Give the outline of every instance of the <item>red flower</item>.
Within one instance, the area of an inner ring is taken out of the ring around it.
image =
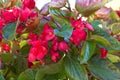
[[[73,32],[70,38],[70,41],[77,45],[80,45],[80,41],[82,40],[86,40],[87,32],[83,30],[78,29],[74,29],[76,30],[73,30]]]
[[[36,58],[38,52],[37,48],[33,47],[30,49],[30,51],[28,56],[28,60],[29,62],[33,62],[37,59]]]
[[[47,23],[44,25],[44,29],[40,36],[40,38],[46,41],[52,40],[55,36],[54,31],[54,29],[53,31]]]
[[[30,9],[33,9],[35,6],[35,0],[23,0],[22,3],[23,4],[23,8],[27,8],[26,7]]]
[[[3,37],[1,31],[0,34],[0,42],[1,42]]]
[[[101,59],[102,57],[103,59],[107,57],[108,50],[103,49],[105,48],[100,48],[101,55]]]
[[[23,30],[24,30],[24,26],[20,25],[17,27],[16,33],[18,34],[22,34]]]
[[[61,41],[63,42],[60,42],[58,47],[60,51],[65,51],[69,49],[68,45],[65,41]]]
[[[5,23],[5,22],[0,16],[0,31],[1,31]]]
[[[1,45],[3,50],[9,52],[10,50],[10,46],[7,44],[3,44]]]
[[[51,51],[50,55],[51,53],[51,58],[53,62],[57,62],[57,59],[60,59],[60,54],[59,53],[55,51]]]
[[[47,49],[43,46],[40,46],[38,49],[37,60],[40,60],[44,58],[47,53]]]
[[[13,10],[7,10],[3,12],[3,17],[5,21],[5,23],[13,22],[17,20],[13,13]]]
[[[120,10],[119,10],[117,11],[116,11],[119,17],[120,17]]]
[[[27,20],[29,17],[31,12],[30,9],[26,8],[22,10],[20,14],[20,21],[23,22],[27,21]]]
[[[38,39],[38,35],[33,33],[30,33],[28,36],[29,39],[33,41],[37,40]]]
[[[82,19],[83,18],[81,18],[77,20],[76,20],[73,18],[71,18],[70,21],[73,27],[75,28],[84,29],[84,25]]]

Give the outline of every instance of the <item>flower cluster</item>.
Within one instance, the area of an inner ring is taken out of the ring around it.
[[[27,25],[26,25],[28,20],[35,18],[38,16],[38,13],[32,9],[35,7],[35,1],[33,0],[22,0],[22,7],[15,6],[11,7],[6,7],[5,9],[1,9],[0,12],[0,42],[1,42],[3,37],[2,34],[2,30],[4,26],[10,23],[17,22],[18,24],[17,23],[17,28],[16,33],[18,34],[22,34],[23,31]]]

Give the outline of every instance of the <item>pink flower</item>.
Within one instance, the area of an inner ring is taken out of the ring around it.
[[[60,42],[58,47],[60,51],[67,51],[69,49],[68,45],[65,41],[61,41],[63,42]]]
[[[100,48],[101,55],[101,59],[102,57],[103,59],[107,57],[108,50],[103,49],[105,48]]]
[[[94,31],[94,29],[89,23],[85,22],[84,23],[85,27],[89,30]]]
[[[22,10],[20,14],[20,21],[22,22],[26,22],[29,17],[31,12],[30,9],[26,8]]]
[[[117,10],[116,12],[120,18],[120,10]]]
[[[3,37],[1,31],[0,34],[0,42],[1,42]]]
[[[22,34],[23,30],[24,30],[24,26],[22,25],[18,25],[16,32],[18,34]]]
[[[35,6],[35,0],[22,0],[23,8],[27,8],[26,7],[30,9],[33,9]]]
[[[3,44],[1,45],[3,50],[9,52],[10,50],[10,46],[7,44]]]

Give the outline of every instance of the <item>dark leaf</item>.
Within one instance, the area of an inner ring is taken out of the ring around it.
[[[83,65],[79,65],[81,64],[77,61],[71,58],[66,57],[64,60],[64,65],[66,73],[66,74],[70,79],[71,80],[88,80],[86,71]]]
[[[85,63],[91,58],[94,53],[95,47],[96,47],[96,43],[93,41],[86,41],[82,48],[81,53],[81,58],[80,56],[81,61],[80,59],[81,64]]]
[[[102,80],[120,80],[120,70],[111,62],[107,59],[102,59],[98,56],[94,56],[88,63],[88,66],[87,66],[90,72],[98,78]]]
[[[105,38],[106,39],[112,44],[113,48],[109,48],[112,50],[120,50],[120,42],[114,38],[101,28],[97,25],[101,24],[101,22],[97,20],[95,21],[94,21],[91,23],[94,29],[94,32],[92,33],[96,33],[94,34],[99,35]]]

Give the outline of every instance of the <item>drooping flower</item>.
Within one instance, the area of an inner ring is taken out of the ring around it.
[[[5,22],[0,16],[0,31],[1,31],[5,23]]]
[[[68,45],[65,41],[61,41],[59,44],[58,49],[61,51],[67,51],[69,49]]]
[[[101,58],[105,59],[107,56],[108,50],[104,49],[105,48],[100,48],[101,56]]]
[[[35,7],[35,0],[22,0],[22,2],[23,8],[27,8],[32,9]]]

